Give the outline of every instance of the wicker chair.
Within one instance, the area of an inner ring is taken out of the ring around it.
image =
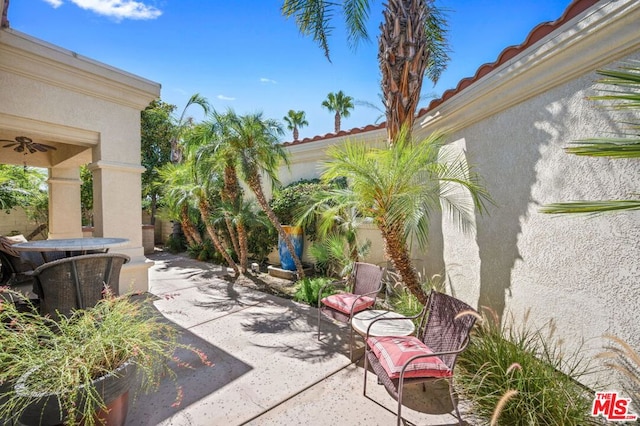
[[[130,260],[129,256],[116,253],[105,253],[76,256],[46,263],[36,269],[33,274],[35,280],[34,291],[40,298],[40,313],[57,318],[61,315],[69,316],[73,310],[93,306],[103,297],[105,285],[110,286],[114,293],[118,293],[118,285],[121,267]]]
[[[356,262],[348,279],[330,283],[322,287],[319,293],[318,308],[318,340],[320,340],[321,326],[321,317],[324,315],[335,320],[348,324],[350,332],[350,359],[353,359],[353,329],[351,326],[351,321],[354,314],[374,306],[377,294],[381,291],[383,285],[382,278],[386,269],[376,265],[360,262]],[[347,292],[338,293],[324,298],[321,297],[326,286],[340,287],[347,288]]]
[[[415,317],[422,315],[419,337],[410,336],[404,337],[366,337],[364,369],[364,384],[363,393],[366,397],[368,363],[378,378],[378,382],[385,386],[394,399],[398,400],[397,425],[401,425],[401,411],[404,385],[442,379],[448,380],[451,401],[455,410],[459,423],[463,424],[454,393],[453,380],[454,369],[458,354],[466,348],[469,342],[469,335],[478,314],[475,310],[465,303],[455,298],[432,290],[423,312]],[[394,319],[382,319],[389,322]]]

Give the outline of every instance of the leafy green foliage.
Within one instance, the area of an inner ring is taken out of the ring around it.
[[[8,211],[15,207],[21,207],[26,209],[30,206],[34,204],[34,200],[40,197],[43,193],[46,194],[46,172],[40,169],[11,165],[0,164],[0,209]]]
[[[152,222],[161,197],[161,185],[158,185],[159,179],[158,170],[165,164],[171,162],[171,141],[176,132],[176,126],[171,114],[175,111],[176,106],[158,99],[151,102],[147,108],[141,112],[141,165],[145,167],[142,177],[143,208],[148,209],[152,216]]]
[[[169,252],[174,253],[178,253],[183,252],[186,248],[186,242],[183,236],[177,236],[173,234],[166,239],[164,246]]]
[[[260,212],[260,216],[265,218],[261,221],[252,223],[247,226],[248,230],[248,251],[251,257],[260,263],[265,262],[268,256],[277,245],[278,240],[278,236],[277,232],[273,226],[268,220],[264,212]]]
[[[81,189],[81,208],[82,226],[89,226],[93,225],[93,177],[92,172],[84,165],[80,167]]]
[[[287,225],[297,225],[297,217],[300,211],[305,208],[316,193],[327,187],[321,183],[319,179],[312,179],[310,180],[301,180],[290,184],[282,189],[275,191],[269,205],[282,224]],[[311,240],[315,239],[316,233],[315,222],[305,223],[304,229],[305,235]]]
[[[528,328],[526,316],[520,328],[515,328],[513,319],[501,329],[496,317],[485,315],[481,324],[474,331],[470,345],[458,358],[456,382],[460,384],[465,396],[472,404],[472,411],[486,421],[494,416],[499,417],[499,424],[510,425],[585,425],[598,423],[589,415],[594,395],[577,381],[591,372],[588,364],[582,356],[580,349],[568,354],[564,352],[561,342],[554,338],[555,324],[551,322],[539,329]],[[511,396],[506,402],[500,403],[505,395]]]
[[[297,287],[293,297],[295,301],[303,302],[312,306],[317,307],[318,303],[319,294],[322,287],[334,281],[333,279],[325,277],[306,277],[297,282]],[[335,288],[329,285],[324,290],[321,297],[325,297],[335,293]]]

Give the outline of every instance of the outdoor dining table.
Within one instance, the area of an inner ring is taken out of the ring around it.
[[[110,248],[120,247],[125,245],[130,241],[126,238],[104,237],[91,237],[87,238],[52,239],[46,240],[38,240],[18,243],[11,246],[17,251],[36,252],[40,252],[45,262],[48,262],[60,258],[59,254],[64,252],[64,257],[100,252],[108,252]]]

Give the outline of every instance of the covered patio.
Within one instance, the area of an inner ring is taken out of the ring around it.
[[[160,95],[160,85],[13,30],[4,21],[0,33],[0,139],[17,143],[3,142],[0,146],[0,163],[46,168],[48,172],[49,210],[49,239],[82,237],[80,181],[80,165],[87,165],[93,176],[94,228],[93,235],[99,237],[121,237],[129,240],[129,244],[117,250],[131,256],[131,262],[122,269],[121,288],[146,291],[148,287],[148,270],[151,264],[145,257],[142,238],[141,201],[141,174],[144,169],[140,164],[140,111]],[[5,0],[0,0],[0,10],[4,10]]]

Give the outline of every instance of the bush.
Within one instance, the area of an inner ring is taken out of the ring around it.
[[[221,254],[217,250],[210,239],[206,238],[202,244],[195,243],[189,246],[187,249],[188,256],[204,262],[210,262],[219,265],[228,266],[227,262]],[[227,249],[227,252],[231,258],[237,261],[237,256],[232,249]]]
[[[579,350],[567,356],[563,352],[560,344],[553,339],[554,325],[551,321],[544,328],[528,329],[526,318],[521,329],[513,327],[513,319],[501,330],[496,317],[490,318],[484,315],[484,320],[474,331],[470,345],[458,358],[456,378],[464,395],[472,403],[472,412],[485,420],[491,419],[494,414],[500,418],[497,424],[512,425],[578,425],[599,424],[597,420],[590,416],[593,393],[576,381],[589,373],[589,368]]]
[[[267,220],[260,223],[252,224],[248,225],[248,251],[250,256],[260,263],[264,263],[271,252],[277,246],[278,236],[277,232],[271,223]]]
[[[167,239],[164,246],[169,252],[174,253],[178,253],[184,251],[186,247],[186,241],[184,237],[177,237],[172,234]]]
[[[317,277],[313,278],[305,277],[305,278],[297,282],[297,287],[293,298],[295,301],[307,303],[311,306],[317,307],[318,303],[318,297],[321,287],[335,280],[325,277]],[[322,297],[325,297],[335,293],[336,289],[332,286],[327,286],[323,292]]]

